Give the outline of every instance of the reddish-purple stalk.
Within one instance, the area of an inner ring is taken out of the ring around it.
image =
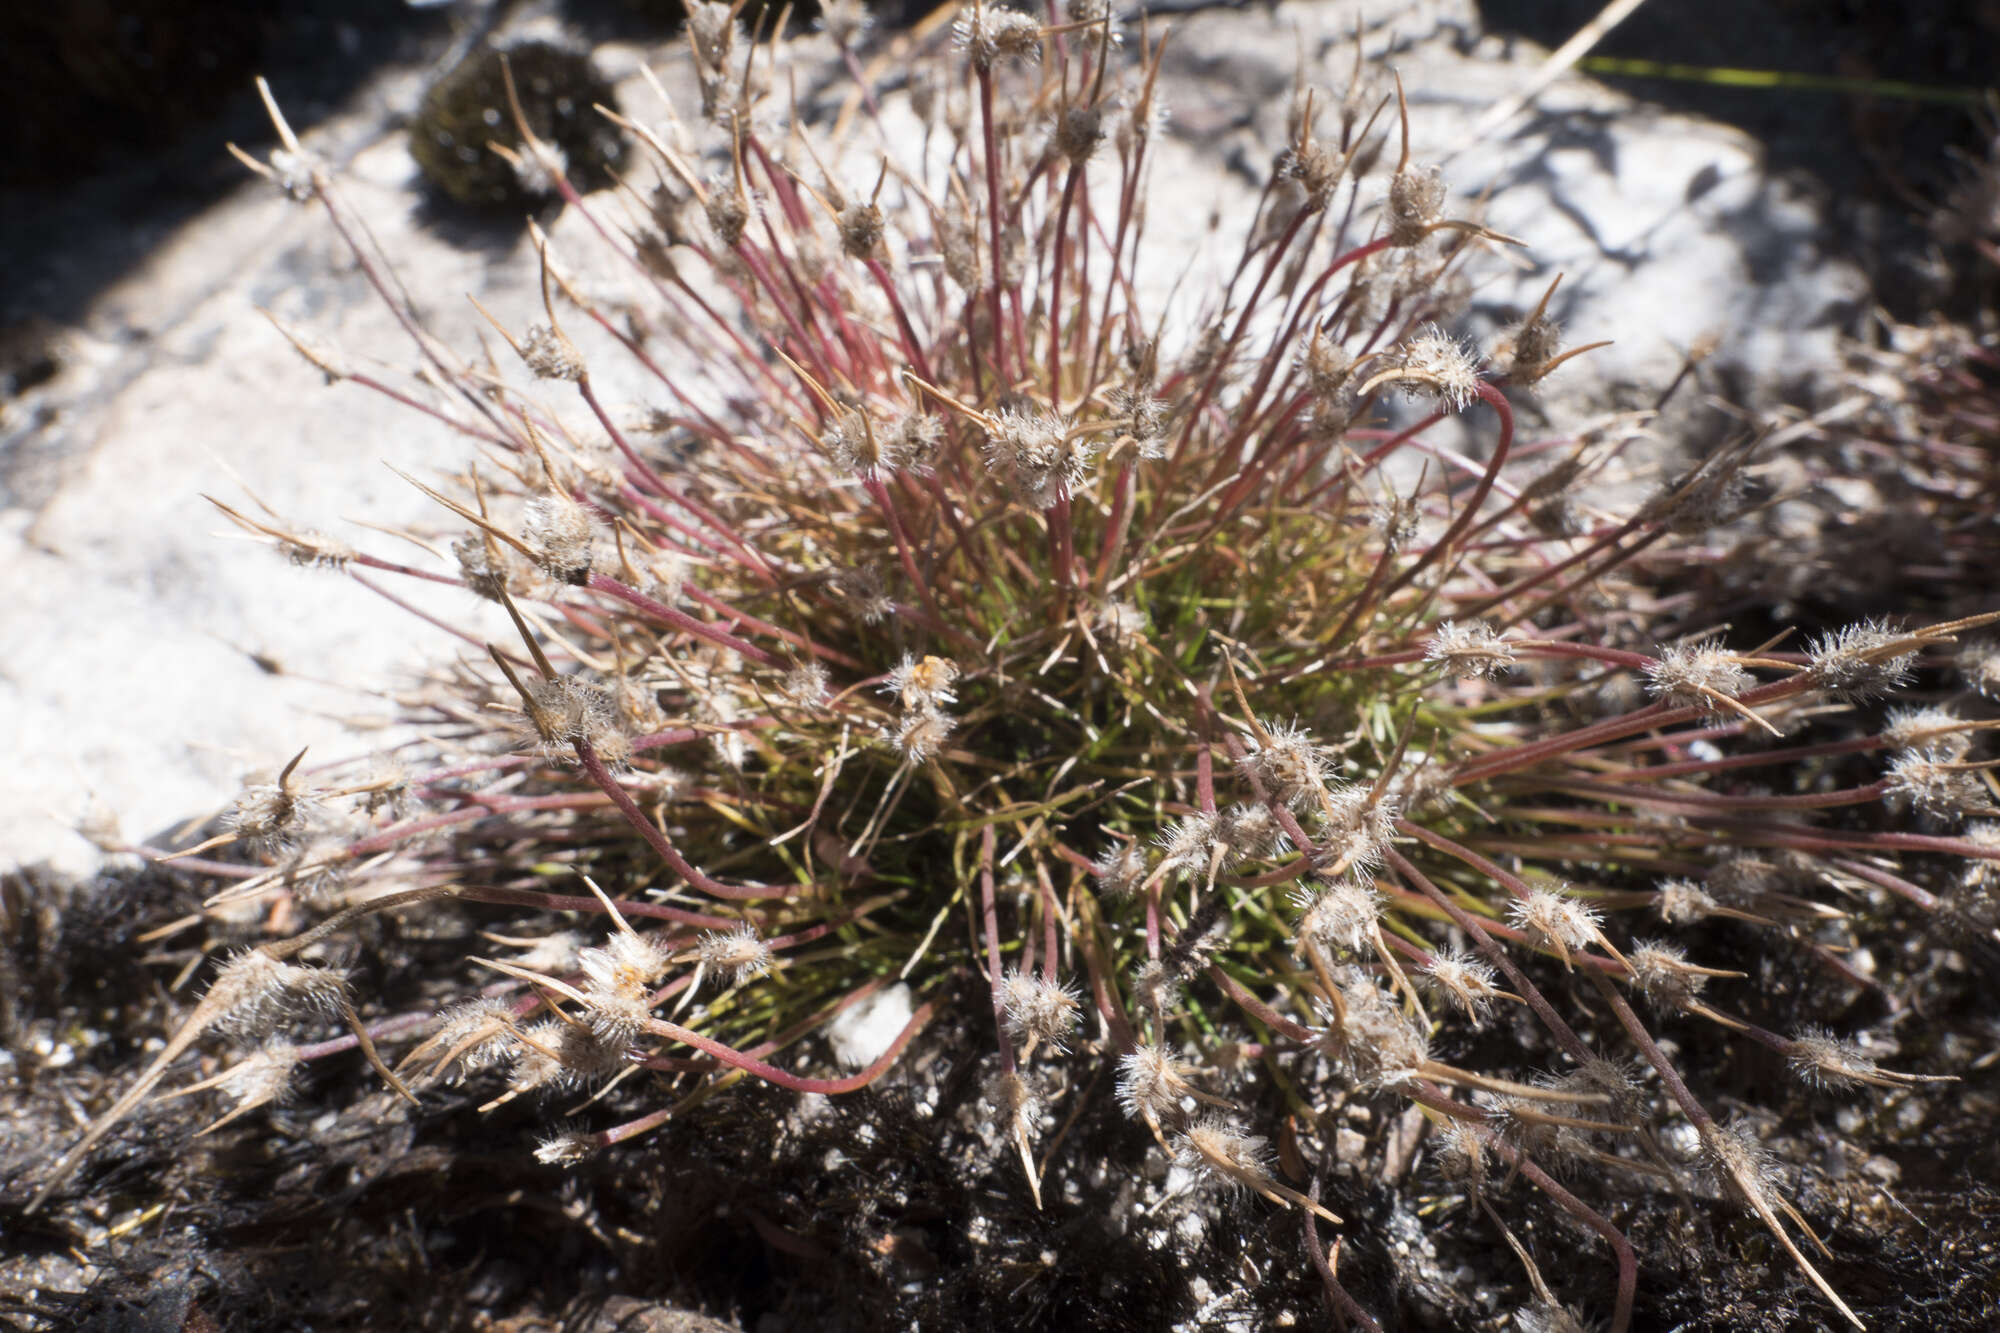
[[[1610,1333],[1626,1333],[1630,1323],[1636,1292],[1637,1270],[1636,1254],[1620,1229],[1578,1199],[1491,1127],[1491,1114],[1459,1102],[1436,1087],[1422,1087],[1411,1091],[1410,1098],[1456,1120],[1480,1126],[1482,1143],[1568,1213],[1598,1233],[1613,1250],[1618,1274],[1614,1310]]]
[[[1699,716],[1701,710],[1693,706],[1671,707],[1661,702],[1655,702],[1617,717],[1541,740],[1499,749],[1482,759],[1468,762],[1453,772],[1453,786],[1462,787],[1610,740],[1645,731],[1668,727]]]
[[[625,820],[669,867],[692,887],[716,897],[737,901],[746,901],[793,897],[800,889],[758,884],[733,885],[715,880],[685,860],[657,824],[647,818],[630,795],[610,772],[588,738],[578,736],[572,743],[581,766],[592,782],[610,798]]]
[[[710,609],[736,626],[779,639],[796,647],[821,660],[857,671],[867,670],[866,664],[848,654],[729,606],[713,595],[689,583],[682,591],[690,600]]]
[[[1081,163],[1072,163],[1066,175],[1058,211],[1053,240],[1053,257],[1051,269],[1051,295],[1048,312],[1049,327],[1048,370],[1050,404],[1059,411],[1062,400],[1063,307],[1061,302],[1068,220],[1074,198],[1083,175]]]
[[[1868,804],[1881,800],[1891,788],[1887,779],[1860,787],[1790,796],[1756,796],[1740,793],[1720,794],[1708,792],[1663,792],[1576,777],[1555,777],[1537,780],[1542,789],[1583,793],[1638,807],[1674,807],[1704,810],[1754,810],[1767,811],[1813,809]]]
[[[1055,625],[1067,623],[1072,599],[1071,595],[1076,583],[1073,567],[1072,505],[1068,493],[1062,493],[1044,516],[1058,596],[1055,601],[1052,616]]]
[[[1107,530],[1100,552],[1094,579],[1095,585],[1101,590],[1107,585],[1121,555],[1129,531],[1135,498],[1136,480],[1134,463],[1129,458],[1121,464],[1114,491],[1113,505]]]
[[[1310,1209],[1302,1210],[1304,1219],[1304,1243],[1313,1265],[1336,1308],[1349,1326],[1358,1324],[1367,1333],[1382,1333],[1381,1327],[1342,1285],[1322,1248],[1317,1229],[1317,1215]],[[1315,1173],[1308,1198],[1316,1205],[1320,1202],[1321,1177]]]
[[[1306,214],[1302,210],[1295,214],[1272,248],[1232,333],[1219,349],[1187,414],[1186,424],[1170,456],[1162,488],[1171,488],[1177,476],[1179,466],[1217,386],[1258,308],[1263,292],[1285,251],[1303,223]],[[1251,253],[1246,246],[1245,263]]]
[[[1464,910],[1393,846],[1386,850],[1388,865],[1451,916],[1453,922],[1472,942],[1483,958],[1503,974],[1559,1044],[1580,1065],[1587,1065],[1596,1057],[1513,961],[1508,952],[1497,945],[1486,929],[1487,923]],[[1430,832],[1405,820],[1397,820],[1398,831],[1432,842]]]
[[[1504,394],[1490,384],[1481,382],[1475,392],[1499,416],[1500,432],[1487,467],[1455,521],[1437,541],[1431,545],[1415,563],[1404,569],[1383,593],[1383,597],[1392,596],[1452,547],[1474,520],[1506,461],[1513,442],[1514,420],[1511,407]]]
[[[469,792],[445,794],[464,803],[461,808],[406,822],[348,844],[342,853],[343,859],[355,860],[387,850],[409,839],[502,813],[542,810],[599,808],[604,802],[600,796],[577,793],[519,797]]]
[[[605,574],[591,573],[584,586],[625,602],[649,617],[689,635],[737,653],[760,666],[779,667],[784,665],[778,658],[758,646],[718,628],[713,623],[700,620],[678,609],[659,602]]]
[[[827,1079],[798,1076],[747,1055],[719,1042],[664,1019],[652,1018],[645,1021],[643,1030],[698,1049],[724,1063],[778,1087],[795,1092],[834,1095],[855,1091],[872,1083],[897,1061],[910,1041],[930,1020],[936,1010],[936,1000],[926,1002],[913,1014],[886,1051],[866,1068],[848,1077]]]
[[[1056,897],[1045,867],[1038,863],[1036,867],[1043,916],[1044,940],[1042,967],[1043,980],[1052,985],[1058,981],[1058,923],[1060,916]]]
[[[465,423],[435,407],[424,403],[365,373],[343,372],[340,377],[387,397],[396,402],[439,421],[465,436],[511,450],[518,446],[514,440]]]
[[[797,269],[792,256],[780,247],[771,216],[766,212],[759,219],[769,241],[769,252],[772,266],[785,277],[797,300],[800,317],[821,348],[823,363],[830,368],[836,367],[841,358],[835,357],[835,344],[829,341],[814,313],[815,304],[824,309],[831,309],[814,300],[813,292]],[[858,363],[852,355],[851,345],[844,337],[838,346],[850,352],[845,365],[846,376],[851,380],[857,378]],[[833,311],[837,328],[845,325],[837,310]]]
[[[709,438],[727,444],[729,437],[723,425],[685,393],[678,382],[663,369],[635,338],[622,330],[593,304],[586,308],[586,314],[662,384],[693,420],[691,427]],[[644,481],[658,493],[665,493],[665,483],[651,466],[642,459],[627,453],[628,461]]]
[[[1460,609],[1462,615],[1479,616],[1538,587],[1542,584],[1576,566],[1585,563],[1607,549],[1617,547],[1622,540],[1646,525],[1647,519],[1641,513],[1618,525],[1580,550],[1573,553],[1562,560],[1468,607]],[[1618,558],[1625,559],[1641,550],[1641,546]],[[1650,534],[1648,540],[1656,540],[1661,533]],[[1516,615],[1509,618],[1509,623],[1520,618]],[[1584,577],[1596,577],[1594,572]]]
[[[988,976],[1002,1074],[1010,1076],[1015,1072],[1015,1055],[1005,1013],[1002,966],[997,917],[997,895],[994,874],[997,841],[990,821],[981,828],[980,861],[980,884],[983,934],[988,960]]]
[[[777,583],[777,577],[759,554],[747,544],[730,524],[708,508],[667,484],[648,468],[648,475],[658,483],[658,493],[695,515],[701,522],[744,558],[744,562],[770,582]],[[644,466],[643,461],[627,441],[597,397],[586,374],[577,381],[580,394],[621,453],[636,466]]]
[[[2000,847],[1950,837],[1882,831],[1851,834],[1711,816],[1702,820],[1705,825],[1740,833],[1749,845],[1815,852],[1890,851],[1922,851],[1973,859],[2000,861]]]
[[[856,1090],[873,1082],[894,1065],[910,1041],[933,1015],[936,1001],[928,1001],[916,1011],[887,1051],[859,1073],[846,1080],[820,1080],[798,1079],[738,1053],[733,1060],[716,1054],[720,1062],[763,1079],[762,1070],[770,1070],[780,1077],[766,1080],[795,1090],[834,1093]],[[684,1108],[676,1103],[626,1123],[583,1137],[586,1143],[601,1149],[634,1139],[666,1123]],[[699,1042],[686,1042],[703,1048]],[[707,1043],[719,1047],[721,1043]],[[820,1086],[794,1086],[816,1084]]]
[[[828,1006],[757,1044],[739,1049],[741,1054],[752,1058],[763,1059],[785,1047],[881,990],[888,984],[887,979],[878,977],[862,984]],[[720,1062],[708,1057],[699,1058],[652,1056],[635,1061],[640,1067],[672,1070],[678,1072],[711,1072],[720,1066]],[[651,1007],[657,1007],[693,979],[690,973],[679,978],[677,982],[654,993],[651,999]]]
[[[1109,975],[1109,965],[1099,952],[1103,942],[1097,930],[1088,926],[1078,939],[1094,1004],[1110,1034],[1112,1047],[1119,1053],[1129,1052],[1136,1044],[1136,1035]],[[1090,862],[1058,842],[1057,851],[1088,874]]]
[[[430,613],[350,569],[346,575],[355,582],[386,601],[413,616],[475,647],[483,646],[484,640]]]
[[[671,553],[686,556],[695,556],[704,551],[714,551],[718,554],[725,554],[699,533],[682,522],[646,496],[629,478],[620,484],[620,495],[629,503],[676,535],[684,539],[687,546],[655,537],[655,544],[662,546]]]
[[[602,901],[591,895],[569,895],[500,886],[460,885],[452,887],[452,897],[497,906],[514,906],[554,912],[576,912],[600,915],[604,912]],[[701,930],[729,930],[742,924],[740,918],[716,916],[643,899],[614,899],[619,914],[627,917],[657,919]]]
[[[926,381],[935,383],[935,378],[920,340],[907,313],[899,291],[882,263],[871,256],[863,260],[864,266],[874,279],[884,295],[896,320],[904,352],[919,375]]]
[[[808,361],[823,383],[836,382],[829,351],[823,339],[809,336],[756,247],[739,239],[732,252],[743,262],[754,278],[768,293],[773,307],[781,317],[792,334],[799,357]],[[746,306],[754,305],[754,301],[746,299]]]
[[[903,569],[924,607],[926,618],[933,628],[976,647],[976,641],[970,640],[961,632],[956,632],[938,607],[930,583],[919,569],[899,515],[893,501],[877,473],[867,472],[861,478],[864,488],[880,507]]]
[[[753,352],[732,324],[715,311],[712,305],[675,272],[671,280],[696,306],[721,334],[732,342],[740,355],[729,359],[730,363],[738,368],[755,368],[783,397],[791,398],[791,390],[765,362],[764,358]],[[635,252],[620,244],[573,187],[563,172],[552,172],[552,178],[567,205],[583,216],[602,241],[634,267],[665,300],[667,296],[654,273]],[[713,264],[713,257],[697,247],[705,262]],[[653,366],[654,373],[671,385],[666,376]]]
[[[1396,553],[1394,541],[1385,539],[1363,587],[1349,602],[1348,608],[1327,642],[1335,645],[1343,642],[1357,621],[1377,603],[1379,589]],[[1355,666],[1401,664],[1397,662],[1385,662],[1382,657],[1351,659]],[[1422,650],[1411,650],[1406,653],[1386,654],[1387,659],[1422,660]]]
[[[1315,505],[1328,490],[1351,485],[1404,444],[1444,419],[1448,412],[1441,409],[1433,412],[1404,429],[1389,436],[1380,444],[1361,458],[1362,469],[1350,476],[1345,470],[1337,472],[1307,494],[1300,502],[1300,507],[1309,508]],[[1350,432],[1357,438],[1371,438],[1375,433]],[[1367,403],[1356,403],[1355,411],[1361,411]]]
[[[1388,246],[1389,238],[1385,236],[1335,257],[1292,306],[1291,313],[1260,362],[1258,374],[1247,393],[1234,405],[1234,413],[1241,424],[1218,452],[1217,468],[1211,472],[1206,484],[1212,485],[1221,479],[1221,469],[1237,456],[1241,444],[1257,433],[1270,409],[1260,409],[1259,404],[1279,367],[1293,365],[1283,354],[1298,336],[1301,320],[1322,288],[1342,269]],[[1319,222],[1316,215],[1314,240],[1310,241],[1300,257],[1307,255],[1316,239]],[[1272,431],[1270,438],[1280,438],[1279,431]]]
[[[447,365],[429,335],[425,333],[404,301],[391,291],[382,269],[359,243],[343,217],[344,201],[336,204],[336,196],[330,180],[323,170],[315,169],[312,174],[314,194],[368,281],[424,356],[447,384],[503,435],[507,434],[505,425],[492,406],[468,388],[462,375],[456,368]],[[516,440],[514,447],[521,448],[523,442]]]
[[[1210,962],[1205,971],[1229,999],[1245,1012],[1272,1031],[1288,1040],[1304,1045],[1310,1045],[1316,1041],[1318,1033],[1280,1014],[1230,977],[1218,964]]]
[[[1004,333],[1001,297],[1003,286],[1002,214],[1005,206],[1001,190],[993,104],[993,83],[990,69],[977,68],[975,72],[980,92],[985,171],[988,193],[987,211],[992,278],[987,294],[992,328],[994,374],[998,385],[1003,388],[1010,375]]]

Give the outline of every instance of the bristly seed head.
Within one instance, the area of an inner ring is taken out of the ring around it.
[[[1342,1064],[1359,1087],[1369,1090],[1394,1088],[1420,1076],[1430,1057],[1428,1031],[1402,1008],[1369,974],[1356,966],[1339,968],[1334,978],[1341,994],[1339,1006],[1321,1003],[1320,1012],[1326,1025],[1320,1039],[1321,1050]]]
[[[1148,621],[1146,614],[1136,605],[1128,601],[1106,602],[1099,610],[1095,622],[1096,632],[1109,647],[1119,652],[1130,653],[1138,651],[1145,646]]]
[[[975,69],[983,73],[990,72],[1000,61],[1035,62],[1041,59],[1041,26],[1035,18],[1023,12],[989,5],[983,0],[972,0],[960,12],[952,27],[955,44],[967,55]]]
[[[1988,639],[1965,644],[1961,649],[1954,662],[1957,673],[1964,684],[1988,700],[2000,700],[2000,640]]]
[[[1481,959],[1458,948],[1446,948],[1434,952],[1430,966],[1421,972],[1422,980],[1432,991],[1449,999],[1469,1018],[1476,1022],[1484,1018],[1499,993],[1493,968]]]
[[[596,1143],[592,1136],[577,1131],[561,1130],[548,1134],[540,1139],[534,1153],[537,1163],[551,1166],[570,1166],[586,1159],[596,1150]]]
[[[1053,149],[1073,166],[1081,166],[1093,157],[1106,136],[1101,109],[1094,105],[1065,103],[1059,111],[1051,140]]]
[[[550,758],[566,758],[579,738],[596,744],[621,734],[616,725],[616,706],[607,692],[570,677],[560,676],[553,679],[533,681],[527,685],[528,696],[521,702],[529,740],[539,745]]]
[[[1025,413],[1009,409],[998,412],[984,448],[990,470],[1008,475],[1016,498],[1033,509],[1045,511],[1071,496],[1088,475],[1095,448],[1087,438],[1071,433],[1068,422],[1059,414],[1043,409]]]
[[[1141,1044],[1120,1057],[1117,1084],[1118,1100],[1128,1117],[1159,1123],[1179,1114],[1182,1099],[1193,1090],[1190,1079],[1195,1067],[1177,1058],[1166,1046]]]
[[[1241,803],[1225,810],[1218,820],[1217,837],[1226,848],[1230,862],[1267,860],[1281,853],[1289,843],[1286,833],[1270,809],[1262,804]]]
[[[1005,973],[1001,987],[1001,999],[1011,1032],[1017,1041],[1036,1039],[1060,1051],[1067,1051],[1067,1041],[1076,1023],[1079,1009],[1079,996],[1069,986],[1017,969]]]
[[[1178,1139],[1176,1163],[1185,1170],[1207,1177],[1233,1191],[1248,1188],[1253,1181],[1267,1177],[1264,1138],[1247,1134],[1237,1125],[1216,1115],[1208,1115],[1187,1126]]]
[[[1425,660],[1443,665],[1448,675],[1459,679],[1496,678],[1513,668],[1516,660],[1513,649],[1500,634],[1481,621],[1459,622],[1443,621],[1425,647]]]
[[[1386,207],[1391,243],[1398,247],[1415,246],[1425,238],[1440,217],[1447,192],[1446,182],[1437,166],[1405,166],[1393,175],[1389,188]]]
[[[1305,889],[1296,896],[1304,910],[1296,928],[1295,949],[1304,954],[1308,942],[1337,955],[1370,955],[1386,899],[1369,883],[1343,879],[1323,886],[1315,893]]]
[[[1882,731],[1883,737],[1893,749],[1908,751],[1922,750],[1951,761],[1963,760],[1970,752],[1973,743],[1966,720],[1946,705],[1889,709]]]
[[[1341,179],[1342,160],[1319,144],[1307,140],[1293,145],[1280,157],[1278,173],[1280,179],[1295,182],[1302,195],[1302,207],[1309,212],[1320,212],[1327,208]]]
[[[1497,359],[1503,363],[1509,384],[1532,388],[1549,374],[1562,349],[1560,326],[1544,313],[1539,313],[1503,332],[1496,344]]]
[[[1467,347],[1433,324],[1425,324],[1419,331],[1397,349],[1394,355],[1395,364],[1404,374],[1399,383],[1406,392],[1428,396],[1435,411],[1454,412],[1464,409],[1478,394],[1481,382],[1478,357]]]
[[[338,1013],[347,996],[347,982],[341,974],[323,967],[298,965],[280,960],[261,949],[249,949],[230,958],[219,971],[204,1001],[216,1009],[215,1028],[244,1038],[261,1039],[283,1023],[306,1018],[322,1018]]]
[[[705,214],[710,228],[725,249],[734,250],[740,245],[752,213],[750,200],[733,181],[716,180],[709,184],[704,205]]]
[[[952,688],[959,675],[958,665],[950,660],[928,655],[919,660],[906,654],[879,688],[882,693],[895,696],[907,712],[935,711],[958,700]]]
[[[294,1089],[294,1076],[299,1064],[298,1047],[282,1042],[272,1042],[265,1045],[229,1069],[215,1087],[234,1102],[233,1114],[238,1114],[269,1104],[282,1104],[289,1099]]]
[[[734,7],[722,0],[697,0],[686,10],[686,28],[692,42],[697,60],[712,69],[723,69],[728,63],[738,33]]]
[[[267,853],[285,852],[298,845],[309,824],[321,808],[320,797],[288,776],[280,782],[249,786],[237,798],[223,818],[224,826],[241,841]]]
[[[1196,812],[1179,818],[1160,832],[1157,839],[1161,849],[1160,868],[1168,873],[1180,875],[1207,872],[1218,845],[1217,838],[1218,816],[1213,813]]]
[[[1529,937],[1532,943],[1552,949],[1566,962],[1573,952],[1582,950],[1600,938],[1600,915],[1597,909],[1561,891],[1534,888],[1526,897],[1512,899],[1509,905],[1509,921]]]
[[[621,931],[611,936],[602,947],[583,949],[577,962],[585,980],[581,990],[591,1031],[603,1045],[623,1048],[638,1036],[651,1012],[651,986],[670,967],[672,954],[654,938]]]
[[[460,578],[467,588],[485,599],[498,602],[503,592],[521,593],[525,588],[521,575],[525,574],[527,566],[514,558],[511,549],[477,532],[463,535],[453,543],[452,552],[458,564]]]
[[[1667,646],[1644,670],[1650,693],[1658,700],[1675,707],[1693,706],[1711,718],[1725,718],[1733,714],[1722,701],[1735,699],[1755,685],[1754,677],[1738,662],[1736,656],[1708,643]]]
[[[824,0],[821,6],[821,16],[819,26],[839,47],[851,47],[865,34],[872,23],[872,16],[862,0]]]
[[[1101,893],[1112,898],[1125,898],[1134,895],[1146,877],[1148,863],[1142,844],[1135,840],[1118,844],[1106,850],[1092,863],[1092,874]]]
[[[580,585],[588,581],[598,526],[590,511],[567,496],[556,492],[548,492],[530,501],[524,510],[523,543],[533,552],[536,563],[553,578],[570,585]]]
[[[730,983],[735,984],[764,973],[770,968],[772,955],[770,947],[758,934],[753,926],[746,924],[729,931],[710,932],[702,936],[698,950],[701,967],[707,972],[724,976]]]
[[[1662,1010],[1682,1010],[1700,995],[1710,978],[1687,965],[1684,952],[1677,947],[1663,942],[1649,941],[1636,944],[1626,955],[1632,970],[1632,982],[1637,989]]]
[[[1133,971],[1131,982],[1131,992],[1135,1003],[1157,1014],[1164,1014],[1172,1010],[1180,998],[1182,987],[1181,979],[1162,962],[1148,959]]]
[[[858,200],[851,203],[839,213],[838,231],[843,252],[853,259],[864,260],[874,256],[881,244],[885,231],[884,216],[879,206],[869,201]]]
[[[1915,810],[1923,819],[1940,824],[1955,824],[1971,814],[1997,814],[1975,768],[1953,761],[1940,750],[1930,748],[1900,752],[1892,759],[1886,779],[1888,800]]]
[[[1839,698],[1857,702],[1890,691],[1906,683],[1918,653],[1901,636],[1880,622],[1869,620],[1822,635],[1812,644],[1809,674],[1814,685]]]
[[[1323,789],[1327,781],[1329,762],[1307,733],[1295,724],[1266,725],[1263,737],[1252,744],[1246,758],[1247,765],[1260,781],[1271,798],[1287,805],[1298,805]]]
[[[1717,912],[1719,904],[1713,895],[1688,879],[1674,878],[1660,882],[1656,894],[1656,909],[1663,920],[1670,924],[1686,925],[1703,919]]]
[[[580,352],[561,330],[548,326],[538,325],[530,328],[520,345],[521,357],[532,373],[539,378],[575,383],[585,378],[586,368]]]
[[[1295,363],[1303,378],[1306,391],[1317,404],[1335,404],[1345,407],[1352,397],[1352,381],[1355,359],[1340,343],[1327,336],[1323,327],[1316,325],[1302,341]]]
[[[1851,1087],[1873,1081],[1878,1077],[1878,1065],[1858,1044],[1833,1037],[1829,1032],[1814,1028],[1801,1033],[1786,1049],[1787,1062],[1800,1079],[1813,1087],[1835,1089]]]
[[[920,710],[903,713],[889,737],[899,750],[906,764],[915,767],[928,763],[941,753],[955,726],[951,718],[937,711]]]
[[[824,707],[832,691],[831,679],[824,665],[815,660],[798,666],[787,672],[778,687],[779,696],[787,703],[796,708],[815,710]]]
[[[1365,870],[1380,865],[1395,833],[1395,825],[1400,813],[1395,798],[1386,792],[1378,796],[1370,787],[1343,784],[1334,789],[1321,791],[1317,828],[1317,849],[1338,868]]]

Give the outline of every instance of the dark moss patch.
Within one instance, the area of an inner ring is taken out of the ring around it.
[[[410,149],[430,185],[454,203],[478,209],[509,210],[531,208],[554,194],[553,183],[533,168],[518,169],[492,147],[520,152],[524,143],[508,101],[503,65],[511,68],[522,110],[534,134],[561,152],[565,172],[580,189],[600,188],[623,159],[624,145],[616,130],[594,107],[617,105],[611,84],[599,74],[586,54],[550,43],[524,42],[501,48],[482,45],[432,85],[410,130]]]

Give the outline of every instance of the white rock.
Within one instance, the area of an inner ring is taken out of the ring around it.
[[[913,1013],[912,990],[905,984],[898,983],[866,998],[840,1013],[827,1025],[826,1034],[837,1059],[850,1068],[864,1068],[883,1056],[909,1021]]]

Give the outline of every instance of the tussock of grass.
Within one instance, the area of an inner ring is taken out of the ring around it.
[[[466,358],[424,333],[329,172],[289,135],[264,174],[323,211],[413,335],[421,383],[398,386],[313,353],[328,378],[401,395],[464,433],[479,461],[419,483],[461,529],[449,557],[413,566],[332,543],[273,515],[225,511],[288,554],[391,593],[391,577],[455,584],[505,607],[516,634],[469,650],[405,705],[431,741],[364,773],[294,763],[178,863],[218,877],[214,912],[273,902],[311,927],[234,956],[152,1067],[49,1173],[42,1196],[210,1035],[273,1039],[197,1086],[261,1106],[300,1063],[364,1060],[405,1096],[450,1078],[576,1114],[538,1149],[558,1164],[621,1148],[747,1078],[802,1093],[848,1093],[887,1077],[942,1005],[981,995],[987,1108],[1037,1206],[1076,1090],[1119,1101],[1198,1188],[1245,1192],[1336,1231],[1361,1202],[1321,1188],[1329,1083],[1417,1107],[1460,1203],[1522,1178],[1602,1242],[1614,1280],[1588,1288],[1623,1330],[1642,1275],[1606,1199],[1709,1182],[1753,1213],[1830,1303],[1806,1227],[1741,1126],[1722,1124],[1658,1038],[1664,1026],[1710,1025],[1820,1081],[1905,1082],[1833,1033],[1767,1031],[1737,1011],[1742,974],[1673,939],[1698,922],[1810,954],[1833,976],[1866,986],[1848,952],[1874,925],[1936,914],[1939,882],[2000,858],[1970,720],[1885,730],[1872,704],[1939,662],[1978,618],[1912,629],[1870,622],[1799,645],[1675,637],[1700,617],[1640,576],[1735,509],[1747,448],[1728,448],[1621,519],[1567,504],[1615,447],[1518,437],[1511,403],[1571,357],[1544,304],[1489,355],[1441,333],[1499,236],[1451,210],[1443,180],[1409,158],[1400,93],[1358,59],[1347,89],[1299,91],[1291,136],[1223,288],[1149,309],[1147,214],[1189,204],[1151,169],[1161,34],[1113,32],[1087,3],[1060,27],[983,5],[961,12],[954,46],[897,38],[908,92],[863,83],[844,138],[768,93],[828,47],[754,38],[718,6],[699,6],[689,45],[703,104],[631,132],[643,170],[586,199],[524,126],[524,148],[629,276],[617,300],[573,286],[565,253],[541,237],[543,309],[488,312],[520,366]],[[449,905],[493,930],[442,983],[461,995],[441,1011],[392,1012],[323,957],[328,943],[386,913],[417,923]],[[810,1039],[839,1013],[908,985],[910,1019],[858,1068],[830,1068]],[[652,373],[653,413],[636,423],[603,403],[577,336],[590,325]],[[644,1086],[648,1114],[593,1121],[590,1089]],[[1494,1037],[1521,1021],[1560,1059],[1551,1071]],[[1368,1319],[1315,1242],[1314,1264],[1348,1318]],[[1429,438],[1452,415],[1469,418],[1478,458]],[[1885,752],[1884,777],[1856,781],[1840,758]],[[1538,1318],[1569,1317],[1529,1260]],[[1257,1064],[1270,1086],[1252,1097],[1224,1068]],[[309,1047],[277,1038],[331,1023]]]

